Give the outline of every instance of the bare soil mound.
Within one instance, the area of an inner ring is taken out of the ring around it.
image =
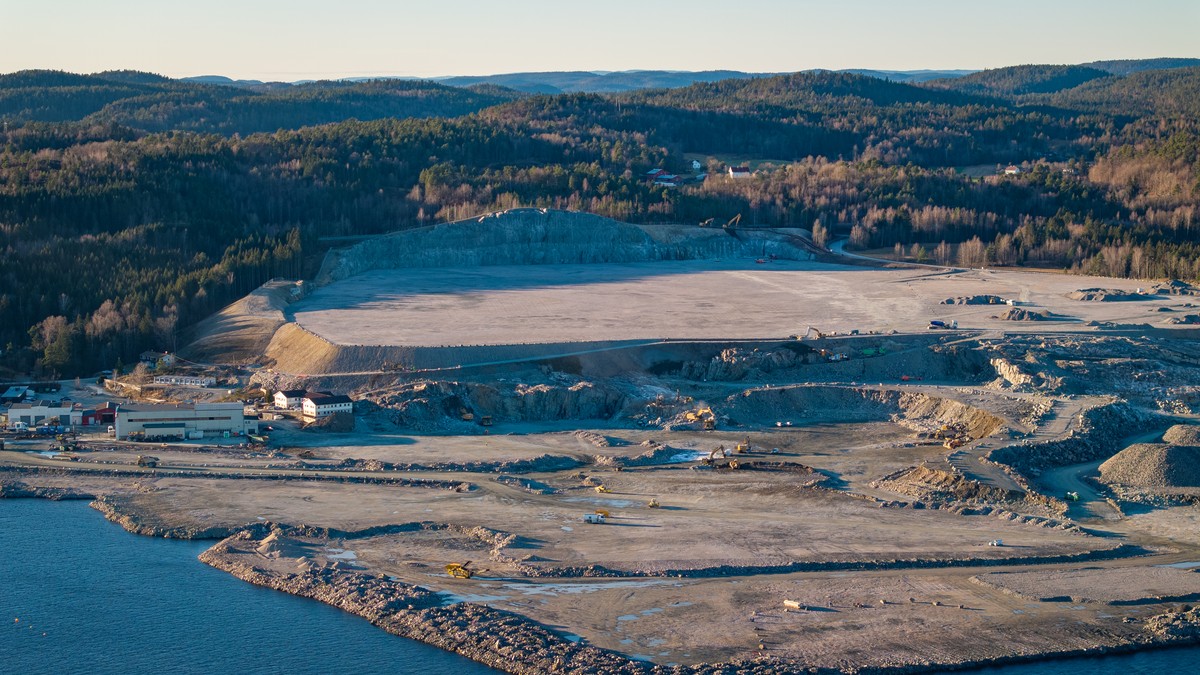
[[[261,357],[277,329],[285,323],[284,308],[300,296],[300,290],[294,281],[271,281],[199,323],[188,335],[191,343],[181,350],[181,355],[190,360],[203,363],[214,362],[251,362]]]
[[[1162,444],[1134,444],[1100,465],[1101,480],[1107,483],[1113,483],[1135,487],[1163,488],[1200,487],[1200,447]]]
[[[1142,300],[1146,296],[1135,293],[1119,289],[1091,288],[1087,289],[1080,289],[1067,294],[1068,298],[1079,301],[1102,302]]]
[[[1200,324],[1200,314],[1188,314],[1183,316],[1171,317],[1163,321],[1164,323],[1174,325],[1193,325]]]
[[[323,431],[343,433],[353,432],[355,425],[355,419],[352,413],[338,412],[326,417],[320,418],[303,426],[302,429],[308,431]]]
[[[1175,425],[1164,433],[1163,442],[1173,445],[1184,446],[1200,446],[1200,425],[1185,425]]]

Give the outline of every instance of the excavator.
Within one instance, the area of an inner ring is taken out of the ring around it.
[[[732,229],[737,227],[740,223],[742,216],[740,212],[723,225],[723,228],[728,229]]]
[[[807,331],[803,339],[807,340],[810,339],[824,339],[825,335],[820,331],[814,327],[808,325]]]
[[[735,453],[742,454],[750,451],[751,445],[748,437],[739,443],[735,447]]]
[[[455,578],[464,579],[470,579],[473,575],[475,571],[468,567],[472,561],[468,561],[464,563],[451,563],[446,565],[445,568],[446,573]]]

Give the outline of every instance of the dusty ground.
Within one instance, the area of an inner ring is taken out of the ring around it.
[[[414,346],[477,345],[675,339],[745,339],[803,334],[810,324],[824,331],[924,331],[930,319],[956,320],[962,328],[1039,332],[1080,329],[1086,320],[1161,324],[1160,306],[1180,307],[1191,298],[1147,295],[1145,300],[1126,302],[1080,302],[1065,297],[1079,288],[1100,287],[1134,290],[1146,282],[999,270],[944,272],[936,270],[876,269],[779,260],[763,265],[750,259],[597,265],[560,265],[373,271],[322,288],[287,310],[301,326],[338,344]],[[967,306],[938,304],[948,297],[990,293],[1020,301],[1025,309],[1050,311],[1066,318],[1060,321],[1014,322],[990,318],[1008,308],[994,305]]]

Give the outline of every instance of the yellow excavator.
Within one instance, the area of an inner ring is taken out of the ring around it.
[[[750,451],[751,447],[750,441],[748,437],[739,443],[735,447],[735,453],[740,454],[745,453]]]
[[[472,561],[468,561],[464,563],[451,563],[446,565],[445,568],[446,573],[455,578],[464,579],[469,579],[474,575],[474,571],[468,567]]]
[[[659,502],[656,498],[651,498],[647,503],[647,508],[658,508],[661,506]]]
[[[599,485],[594,488],[595,492],[603,494],[606,493],[611,493],[610,489],[603,485]]]

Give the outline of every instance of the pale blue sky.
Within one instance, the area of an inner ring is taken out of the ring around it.
[[[631,69],[791,71],[813,68],[937,69],[994,67],[1027,63],[1075,63],[1093,60],[1166,56],[1200,57],[1200,0],[603,0],[576,2],[569,0],[429,0],[415,3],[407,0],[199,0],[0,0],[0,73],[37,67],[89,72],[111,69],[139,69],[177,77],[206,74],[277,80],[373,75],[427,76],[545,70],[624,70]]]

